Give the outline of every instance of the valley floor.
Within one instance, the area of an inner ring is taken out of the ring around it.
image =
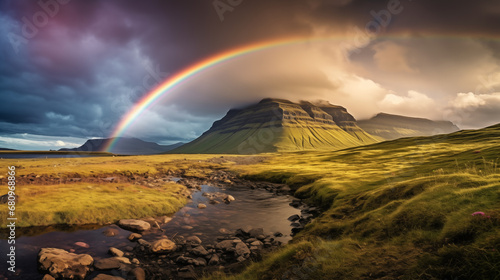
[[[243,273],[236,275],[214,274],[207,279],[500,279],[500,167],[500,125],[476,131],[463,131],[443,136],[408,138],[332,152],[300,152],[259,156],[172,155],[158,156],[30,160],[26,159],[1,160],[2,166],[16,165],[26,185],[19,185],[19,212],[26,224],[110,222],[119,219],[172,213],[186,202],[182,187],[155,182],[148,182],[148,178],[160,179],[165,173],[202,177],[221,169],[237,173],[244,179],[286,183],[295,191],[295,195],[322,209],[322,214],[294,238],[292,243],[254,263]],[[106,183],[67,181],[74,178],[107,178],[115,176],[124,180],[122,190],[110,189]],[[32,176],[35,181],[50,177],[45,185],[29,185]],[[145,212],[137,212],[137,205],[151,205],[167,205],[160,208],[143,207]],[[110,201],[115,201],[112,212],[103,218]],[[7,213],[2,207],[0,217],[5,220]],[[169,201],[159,201],[158,192]],[[141,182],[132,184],[131,177]],[[65,182],[61,184],[52,181],[58,179]]]

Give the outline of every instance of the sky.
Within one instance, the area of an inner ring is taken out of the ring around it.
[[[384,0],[226,0],[141,1],[121,0],[96,1],[60,0],[25,1],[3,0],[0,4],[0,147],[33,150],[45,150],[79,146],[88,139],[108,137],[128,111],[159,83],[200,60],[228,50],[258,42],[294,37],[304,38],[303,43],[285,45],[248,54],[220,64],[189,78],[140,115],[123,135],[164,144],[189,141],[199,136],[231,108],[249,105],[267,97],[283,98],[291,100],[325,100],[345,107],[358,119],[367,119],[380,112],[440,120],[450,120],[461,128],[480,128],[500,122],[500,2],[488,0],[468,1]]]

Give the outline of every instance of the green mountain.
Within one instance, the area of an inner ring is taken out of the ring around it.
[[[391,140],[404,137],[426,136],[430,136],[438,134],[445,134],[455,132],[459,130],[457,126],[451,122],[447,121],[434,121],[422,118],[417,118],[394,115],[384,113],[380,113],[371,119],[358,121],[357,124],[364,130],[372,135],[380,137],[386,140]]]
[[[330,104],[326,102],[316,103],[305,102],[295,103],[287,100],[267,98],[256,104],[240,109],[231,109],[222,119],[215,122],[210,129],[198,138],[191,142],[171,151],[173,153],[227,153],[252,154],[266,152],[275,152],[305,150],[334,150],[378,142],[378,139],[367,133],[357,126],[354,118],[343,107]]]

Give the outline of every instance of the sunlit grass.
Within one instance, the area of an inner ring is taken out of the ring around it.
[[[6,159],[0,160],[0,163],[6,168],[11,165],[16,166],[17,175],[37,174],[68,176],[77,173],[83,176],[114,173],[119,174],[155,174],[169,170],[176,171],[189,169],[191,167],[195,173],[197,168],[199,170],[220,165],[205,161],[214,157],[214,155],[155,155],[151,156],[137,156],[103,157],[62,158],[34,159]]]
[[[128,218],[140,218],[148,216],[156,216],[174,213],[185,204],[186,200],[180,193],[184,190],[184,186],[173,183],[165,183],[162,187],[152,188],[130,184],[100,184],[79,183],[75,184],[46,185],[42,186],[33,185],[17,186],[17,193],[22,198],[16,207],[17,226],[40,226],[58,224],[101,224],[113,222],[119,219]],[[0,218],[6,221],[7,213],[3,208],[0,212]]]
[[[181,195],[186,187],[173,183],[163,183],[159,186],[151,187],[140,184],[124,183],[82,183],[42,185],[17,183],[16,193],[20,198],[20,202],[16,206],[17,227],[59,224],[67,224],[110,223],[123,218],[137,218],[170,214],[176,211],[186,203],[185,197]],[[176,173],[183,172],[183,176],[193,176],[204,177],[215,169],[223,168],[231,164],[231,162],[216,163],[211,161],[214,155],[158,155],[150,156],[72,158],[24,159],[5,159],[0,162],[6,168],[12,165],[16,166],[17,179],[27,175],[49,176],[53,178],[76,177],[106,177],[111,175],[138,176],[164,176],[169,171]],[[6,220],[8,212],[7,205],[0,205],[0,218]]]
[[[291,279],[496,279],[500,276],[500,171],[498,166],[500,154],[500,125],[477,131],[464,131],[448,135],[399,139],[372,145],[331,152],[304,152],[288,153],[269,158],[267,162],[253,166],[237,166],[238,171],[247,178],[292,184],[297,195],[322,208],[323,214],[296,236],[291,245],[253,265],[240,275],[231,276],[227,279],[280,279],[282,274]],[[292,249],[302,246],[309,248],[306,253],[296,252]],[[303,254],[307,255],[315,261],[304,261]],[[226,279],[220,273],[211,279]],[[476,211],[485,213],[473,216]]]

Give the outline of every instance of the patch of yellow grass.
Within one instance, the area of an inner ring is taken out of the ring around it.
[[[48,185],[44,186],[28,185],[17,187],[17,193],[21,198],[16,207],[17,226],[42,226],[56,224],[102,224],[114,222],[119,219],[128,218],[137,218],[170,214],[175,212],[186,203],[186,199],[180,194],[186,187],[175,183],[166,183],[162,186],[157,188],[150,188],[138,185],[128,184],[96,184],[79,183],[73,184]],[[0,218],[4,220],[7,218],[7,211],[3,208],[0,212]]]

